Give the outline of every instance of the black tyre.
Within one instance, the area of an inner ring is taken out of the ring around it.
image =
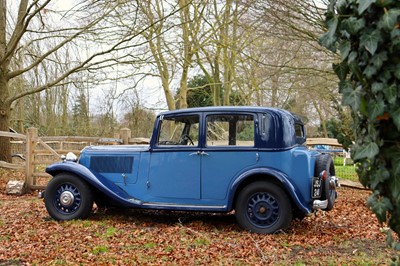
[[[259,181],[250,184],[245,187],[240,192],[236,200],[235,209],[235,213],[238,224],[244,229],[252,232],[264,234],[270,234],[275,232],[278,230],[286,228],[292,220],[292,209],[290,201],[286,193],[278,186],[272,183]]]
[[[326,170],[326,176],[322,180],[322,187],[321,200],[328,200],[328,204],[325,210],[327,211],[332,210],[337,196],[335,181],[333,178],[335,178],[335,173],[334,162],[329,154],[323,154],[316,160],[315,169],[315,176],[319,176],[322,171]]]
[[[88,184],[79,178],[71,174],[65,173],[61,173],[50,180],[46,188],[44,200],[46,208],[51,217],[57,220],[62,220],[85,219],[90,215],[93,205],[93,194]]]

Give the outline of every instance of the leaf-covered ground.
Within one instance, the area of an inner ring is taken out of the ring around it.
[[[297,265],[386,265],[395,254],[392,250],[385,248],[385,236],[381,231],[374,215],[366,208],[365,201],[370,192],[346,188],[339,188],[340,196],[333,211],[307,217],[302,221],[294,221],[286,231],[271,235],[259,235],[242,231],[236,224],[234,214],[222,214],[129,210],[111,210],[103,211],[95,209],[90,219],[82,221],[56,222],[49,218],[42,201],[34,193],[22,196],[13,196],[5,195],[5,184],[10,179],[20,179],[18,173],[0,170],[0,265],[86,265],[90,264],[103,265],[136,265],[140,264],[161,265]]]

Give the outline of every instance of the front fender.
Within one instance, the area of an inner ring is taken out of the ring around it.
[[[123,190],[118,186],[108,180],[100,175],[101,174],[96,175],[84,166],[74,162],[68,161],[63,161],[65,162],[60,162],[50,165],[46,168],[46,172],[53,176],[55,176],[61,172],[65,172],[73,174],[78,177],[81,178],[97,189],[102,193],[107,196],[124,206],[129,207],[138,207],[138,205],[141,205],[141,202],[137,200],[132,198]]]
[[[245,172],[240,175],[232,184],[230,190],[231,192],[229,196],[229,209],[233,209],[234,200],[237,190],[242,183],[247,179],[253,176],[258,175],[271,176],[280,182],[283,187],[300,210],[305,213],[310,213],[312,210],[307,204],[300,192],[288,179],[287,175],[281,172],[271,168],[256,168]]]

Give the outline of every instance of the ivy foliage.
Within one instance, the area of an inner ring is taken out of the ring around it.
[[[381,223],[387,223],[393,231],[400,235],[400,1],[396,0],[330,0],[325,21],[328,30],[320,39],[321,44],[334,52],[340,52],[340,62],[332,66],[339,79],[339,91],[342,95],[342,104],[350,107],[353,120],[352,129],[355,135],[355,141],[352,147],[352,156],[357,165],[357,173],[362,184],[373,191],[368,201],[369,206],[374,212]]]

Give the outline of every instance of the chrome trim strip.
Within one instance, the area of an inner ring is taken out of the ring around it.
[[[218,209],[227,208],[227,206],[225,205],[221,206],[217,206],[199,205],[191,205],[177,204],[173,204],[161,203],[147,202],[149,203],[145,203],[141,204],[144,206],[148,206],[165,207],[169,207],[184,208],[203,209]]]

